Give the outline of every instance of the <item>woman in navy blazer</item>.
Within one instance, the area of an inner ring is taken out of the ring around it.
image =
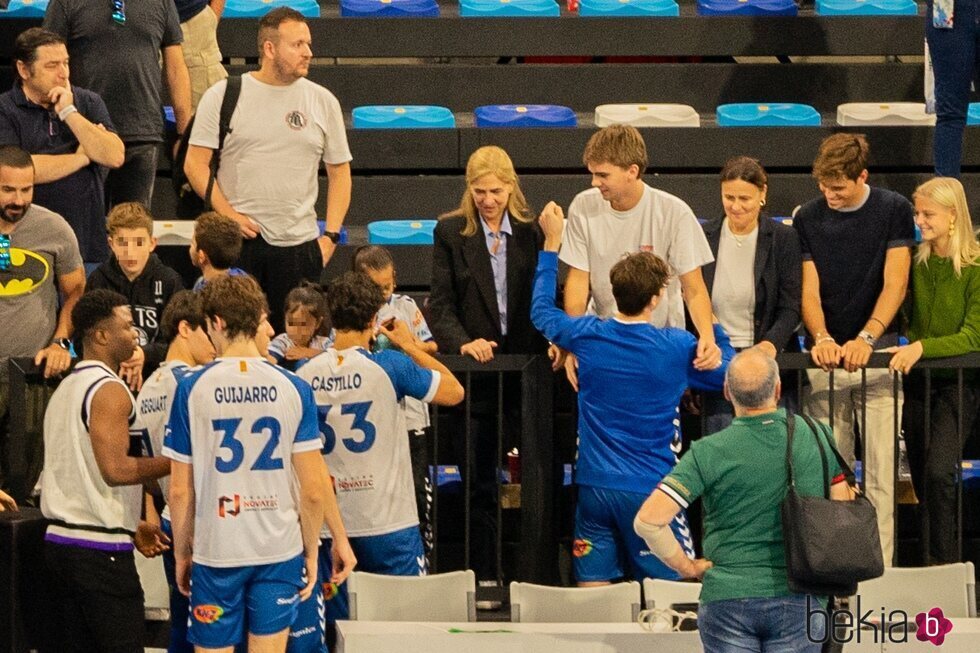
[[[800,351],[795,333],[801,318],[802,256],[798,236],[793,228],[762,216],[768,188],[766,172],[757,160],[744,156],[729,159],[721,173],[721,196],[725,215],[702,225],[716,261],[702,267],[705,284],[711,294],[713,310],[722,323],[739,324],[742,340],[731,343],[738,348],[754,346],[773,357],[780,351]],[[732,409],[720,394],[707,394],[701,407],[705,415],[705,434],[713,433],[726,427],[732,420]],[[755,247],[751,268],[739,269],[735,262],[745,266],[747,257],[738,257],[739,249]],[[796,386],[795,382],[784,384],[783,394],[789,398]],[[725,274],[715,276],[719,266]]]

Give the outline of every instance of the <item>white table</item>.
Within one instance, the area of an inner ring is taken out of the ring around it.
[[[649,653],[654,650],[675,653],[702,653],[698,632],[651,633],[635,623],[608,624],[479,622],[475,623],[444,623],[341,621],[337,624],[338,635],[337,653],[632,653]]]

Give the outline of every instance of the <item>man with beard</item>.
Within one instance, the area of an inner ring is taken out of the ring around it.
[[[15,41],[13,57],[18,78],[12,89],[0,96],[0,143],[17,145],[31,153],[35,166],[35,198],[38,203],[63,216],[75,232],[84,261],[95,265],[109,258],[105,222],[104,183],[108,168],[118,168],[124,161],[124,144],[116,133],[103,100],[94,92],[72,85],[69,80],[69,54],[62,36],[35,26],[21,33]]]
[[[242,75],[240,95],[220,154],[221,160],[210,198],[214,210],[237,221],[245,239],[238,266],[255,277],[269,298],[270,321],[278,334],[284,330],[282,312],[286,295],[304,279],[319,282],[323,267],[333,254],[351,198],[350,154],[340,104],[331,92],[307,79],[312,55],[310,30],[304,16],[292,8],[280,7],[267,13],[259,22],[260,70]],[[223,80],[210,88],[201,99],[192,130],[185,165],[186,176],[197,193],[203,198],[209,185],[209,165],[219,145],[219,114],[227,83]],[[325,235],[319,235],[315,208],[318,192],[318,171],[321,160],[325,164],[328,180]]]
[[[0,487],[9,488],[6,465],[9,458],[8,442],[9,406],[8,359],[12,357],[33,357],[35,364],[42,366],[45,378],[55,376],[68,369],[70,362],[71,311],[84,291],[85,275],[76,237],[65,220],[49,210],[32,204],[34,184],[34,168],[31,155],[16,146],[0,146],[0,332],[3,336],[0,340]],[[29,491],[40,470],[40,446],[35,452],[27,452],[28,487],[13,488],[15,497]],[[35,403],[46,400],[45,387],[29,387],[26,412],[29,417],[40,413]],[[25,428],[29,433],[39,426],[28,423]],[[63,297],[59,312],[59,291]]]

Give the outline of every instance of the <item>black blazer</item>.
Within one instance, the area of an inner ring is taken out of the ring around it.
[[[776,222],[765,215],[759,218],[759,228],[754,268],[755,288],[754,341],[768,340],[774,344],[778,351],[799,351],[798,340],[793,336],[801,320],[802,258],[799,237],[793,228]],[[702,226],[713,255],[717,260],[723,218],[715,218]],[[709,293],[713,292],[713,287],[716,263],[712,262],[702,267],[702,274]]]
[[[434,231],[433,262],[429,308],[431,330],[440,350],[448,354],[459,354],[461,346],[475,339],[483,338],[501,343],[496,353],[527,354],[543,353],[546,343],[533,326],[530,319],[531,294],[538,253],[543,244],[543,235],[535,223],[521,223],[512,218],[510,222],[513,233],[507,240],[507,321],[508,333],[505,346],[500,330],[500,320],[490,258],[482,226],[474,236],[465,237],[460,234],[466,219],[460,216],[440,220]]]

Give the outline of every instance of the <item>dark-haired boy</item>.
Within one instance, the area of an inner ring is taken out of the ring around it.
[[[307,361],[296,372],[313,386],[325,440],[322,453],[334,475],[339,505],[361,570],[388,575],[422,575],[427,572],[413,487],[412,470],[404,414],[398,402],[407,396],[446,407],[463,401],[463,387],[444,365],[425,352],[403,321],[383,325],[383,332],[401,351],[387,349],[373,354],[368,350],[375,331],[375,317],[385,301],[381,289],[364,274],[349,272],[334,280],[327,289],[328,308],[336,335],[333,348]],[[327,621],[349,618],[345,586],[327,604]]]
[[[127,298],[112,291],[98,290],[83,295],[71,312],[75,341],[81,344],[83,358],[53,394],[45,413],[44,432],[45,448],[41,508],[49,523],[45,537],[45,558],[50,574],[50,594],[57,602],[45,634],[52,638],[48,650],[142,652],[142,635],[144,627],[143,594],[135,564],[133,550],[142,501],[142,484],[160,478],[170,470],[167,459],[132,457],[129,425],[135,410],[133,397],[116,372],[132,355],[137,342]]]
[[[633,519],[644,501],[677,461],[674,443],[679,441],[679,400],[687,387],[717,391],[723,388],[725,371],[734,353],[726,333],[715,323],[714,339],[722,351],[721,366],[703,372],[695,367],[699,343],[692,333],[676,328],[651,326],[649,318],[663,298],[671,275],[667,263],[649,251],[628,254],[613,266],[608,276],[617,311],[607,319],[592,316],[570,317],[554,305],[559,256],[564,221],[561,208],[551,201],[538,218],[546,239],[535,276],[531,312],[532,322],[546,338],[579,358],[579,448],[574,480],[580,488],[575,520],[574,573],[580,586],[600,585],[625,576],[677,579],[679,575],[660,561],[633,530]],[[694,558],[693,544],[683,512],[672,523],[674,533],[690,558]]]
[[[247,273],[234,266],[241,253],[243,237],[237,222],[216,212],[212,211],[203,213],[196,220],[190,245],[189,254],[193,265],[201,271],[201,277],[194,283],[193,291],[200,291],[208,281],[224,274],[236,277]]]
[[[144,377],[157,368],[166,355],[167,344],[160,334],[160,323],[163,311],[175,292],[183,288],[183,281],[177,272],[163,263],[153,252],[157,242],[153,234],[153,218],[144,206],[137,202],[127,202],[114,206],[106,219],[112,256],[89,276],[86,286],[88,290],[103,288],[118,292],[128,298],[139,340],[133,359],[124,363],[121,374],[133,390],[138,390]]]
[[[145,455],[150,457],[159,456],[162,450],[166,424],[170,414],[170,406],[179,380],[189,373],[192,367],[206,364],[214,358],[214,348],[207,334],[200,295],[187,290],[181,290],[172,297],[162,315],[161,334],[169,344],[165,361],[147,378],[136,400],[136,417],[132,432],[141,438]],[[175,565],[172,550],[163,551],[164,570],[170,590],[171,630],[168,651],[172,653],[193,653],[193,647],[187,641],[187,627],[188,601],[177,589],[175,578]],[[172,535],[169,507],[165,507],[159,516],[161,529],[169,539]],[[162,495],[165,501],[169,490],[169,476],[158,480]],[[147,520],[156,512],[147,507]]]

